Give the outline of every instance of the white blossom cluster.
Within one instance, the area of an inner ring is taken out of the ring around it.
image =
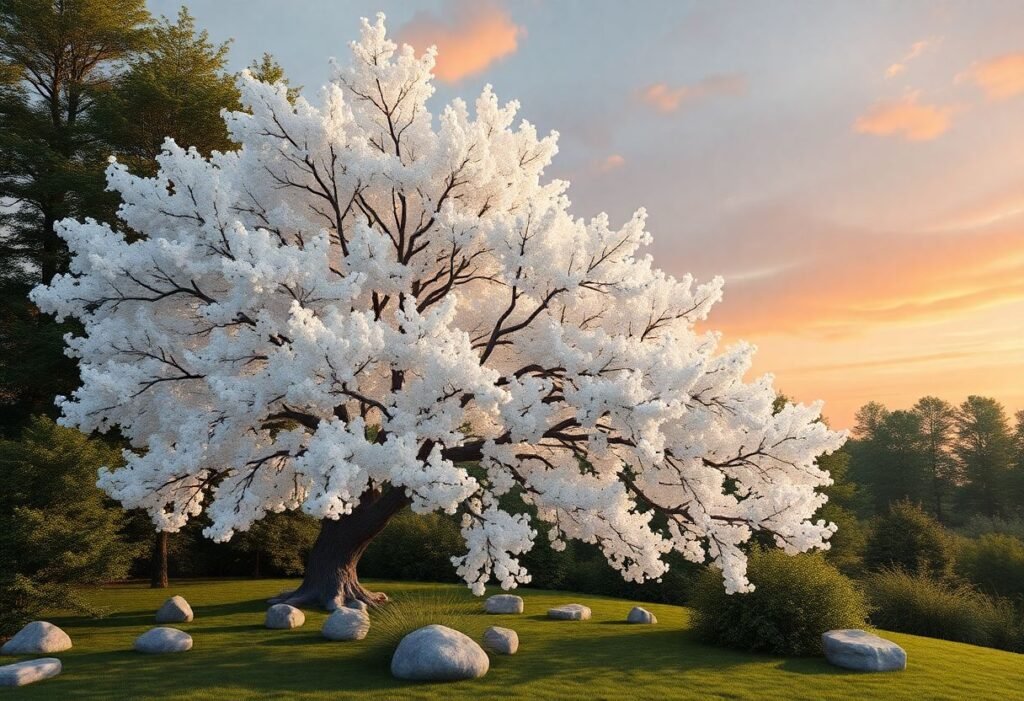
[[[468,553],[454,564],[477,593],[491,577],[507,588],[530,579],[516,558],[532,547],[538,528],[529,515],[506,513],[497,498],[516,488],[534,508],[554,548],[573,538],[598,545],[624,577],[635,582],[662,576],[668,551],[721,566],[728,591],[749,590],[742,546],[755,531],[767,531],[789,553],[824,547],[835,526],[811,520],[831,479],[814,461],[845,440],[819,420],[820,405],[790,405],[774,414],[771,377],[744,382],[754,348],[743,343],[720,350],[718,335],[694,330],[721,296],[722,280],[675,279],[651,265],[643,210],[617,228],[603,214],[587,221],[568,214],[567,183],[541,178],[556,151],[556,134],[541,136],[486,87],[472,109],[457,99],[435,118],[427,108],[434,57],[390,42],[381,17],[363,23],[350,65],[338,68],[316,104],[243,75],[243,111],[224,114],[238,150],[206,158],[167,140],[155,178],[136,177],[115,161],[108,169],[109,188],[121,195],[120,226],[65,220],[58,225],[73,254],[71,272],[32,292],[42,310],[81,321],[85,334],[67,339],[80,363],[83,387],[61,402],[65,424],[87,431],[118,428],[134,445],[123,468],[102,471],[98,484],[126,507],[148,509],[158,529],[175,531],[205,508],[211,538],[226,540],[268,513],[297,508],[317,517],[341,518],[370,490],[403,489],[414,511],[461,512]]]

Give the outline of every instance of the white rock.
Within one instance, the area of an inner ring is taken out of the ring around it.
[[[26,625],[0,648],[0,654],[10,655],[33,654],[43,654],[61,652],[72,648],[72,642],[69,636],[60,628],[46,621],[35,621]]]
[[[154,654],[181,652],[191,650],[193,643],[191,636],[180,630],[168,627],[155,627],[137,637],[134,643],[134,649],[139,652]]]
[[[187,601],[182,597],[177,595],[168,599],[157,612],[155,620],[159,623],[172,623],[189,622],[193,620],[193,612]]]
[[[487,629],[483,636],[483,640],[485,647],[499,654],[514,655],[518,649],[519,643],[518,635],[516,631],[508,628],[493,626]]]
[[[273,605],[267,610],[265,618],[265,627],[272,629],[290,629],[297,628],[303,625],[305,621],[304,613],[299,609],[293,606],[281,603]]]
[[[553,619],[568,620],[588,620],[591,616],[591,609],[586,606],[578,604],[569,604],[553,608],[548,610],[548,617]]]
[[[360,600],[354,599],[346,602],[345,607],[351,609],[367,612],[369,608],[367,604]]]
[[[56,676],[62,672],[62,665],[59,659],[53,658],[39,658],[0,667],[0,687],[19,687]]]
[[[843,668],[861,671],[883,671],[904,670],[906,666],[906,653],[902,648],[894,643],[860,629],[841,629],[826,632],[821,636],[825,657],[832,664]]]
[[[636,606],[629,613],[627,617],[627,623],[650,624],[656,624],[657,620],[654,614],[642,607]]]
[[[524,610],[524,602],[522,598],[515,595],[502,594],[489,597],[485,602],[484,607],[486,613],[495,614],[521,614]]]
[[[460,632],[441,625],[429,625],[409,633],[403,638],[396,649],[391,662],[391,674],[398,679],[422,681],[453,681],[483,677],[489,669],[489,659],[481,647],[469,637]]]
[[[361,640],[366,637],[370,627],[370,619],[368,614],[364,611],[352,608],[342,607],[331,613],[323,624],[321,632],[325,638],[337,641],[346,641]]]

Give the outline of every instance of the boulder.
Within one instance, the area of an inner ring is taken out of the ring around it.
[[[646,624],[656,624],[657,620],[655,615],[642,607],[637,606],[632,608],[627,617],[627,623]]]
[[[72,647],[72,642],[69,636],[60,628],[46,621],[35,621],[26,625],[0,648],[0,654],[11,655],[36,654],[47,654],[65,651]]]
[[[489,669],[489,659],[481,647],[469,637],[460,632],[441,625],[429,625],[409,633],[403,638],[396,649],[391,662],[391,674],[398,679],[420,681],[453,681],[483,677]]]
[[[343,607],[337,609],[328,616],[322,627],[322,635],[329,640],[342,641],[348,641],[361,640],[366,637],[370,627],[369,615],[364,611],[351,608]]]
[[[155,620],[159,623],[173,623],[188,622],[192,621],[194,617],[192,609],[186,600],[182,597],[177,595],[168,599],[157,612]]]
[[[829,631],[823,634],[822,641],[825,657],[833,665],[847,669],[862,671],[883,671],[904,670],[906,666],[906,653],[901,647],[892,642],[860,629],[843,629]]]
[[[483,636],[484,646],[493,651],[500,654],[511,655],[515,654],[518,649],[519,641],[516,631],[508,628],[493,626],[487,629]]]
[[[369,607],[366,603],[360,600],[353,599],[346,602],[345,605],[346,608],[367,612]]]
[[[0,666],[0,687],[19,687],[56,676],[62,672],[62,665],[59,659],[53,658],[39,658],[3,666]]]
[[[265,617],[265,626],[270,629],[290,629],[297,628],[303,625],[305,621],[304,613],[299,609],[291,605],[280,603],[271,606],[267,611]]]
[[[574,603],[556,607],[548,610],[548,617],[552,619],[565,620],[588,620],[591,616],[591,609],[586,606]]]
[[[492,596],[487,599],[484,606],[486,613],[493,614],[521,614],[524,610],[524,603],[522,598],[515,595],[502,594]]]
[[[191,636],[180,630],[168,627],[155,627],[137,637],[134,643],[134,649],[139,652],[153,654],[158,654],[180,652],[191,650],[193,643]]]

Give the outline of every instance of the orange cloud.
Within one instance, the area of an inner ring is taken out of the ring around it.
[[[602,173],[606,173],[619,168],[625,164],[625,158],[619,154],[612,154],[598,164],[597,170]]]
[[[914,92],[896,101],[878,103],[864,115],[857,119],[853,126],[855,132],[883,136],[898,135],[910,141],[924,141],[934,139],[948,130],[951,124],[953,108],[928,104],[918,102],[919,92]]]
[[[1017,53],[1004,55],[985,61],[975,63],[966,73],[958,77],[958,81],[965,79],[975,82],[991,100],[1003,100],[1024,93],[1024,53]]]
[[[929,39],[915,42],[899,62],[894,63],[887,68],[886,75],[887,78],[892,78],[904,72],[908,68],[906,64],[918,57],[929,48],[939,42],[941,39]]]
[[[731,74],[709,76],[692,85],[683,85],[674,88],[663,82],[653,84],[640,91],[639,96],[642,101],[663,113],[671,113],[688,104],[712,97],[743,95],[746,91],[748,85],[744,76]]]
[[[452,0],[447,5],[445,19],[426,11],[419,12],[397,34],[398,40],[422,50],[432,45],[437,46],[438,54],[434,72],[437,78],[445,82],[454,83],[468,76],[479,74],[496,61],[516,52],[520,37],[525,35],[525,30],[514,23],[508,12],[495,1]]]

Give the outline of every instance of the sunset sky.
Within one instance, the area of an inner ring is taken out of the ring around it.
[[[186,4],[215,41],[232,38],[231,67],[238,69],[270,50],[311,100],[328,76],[327,57],[344,59],[361,17],[386,12],[390,31],[419,50],[436,43],[439,53],[434,111],[457,95],[471,101],[490,82],[501,100],[519,99],[523,118],[562,135],[552,177],[569,178],[574,212],[587,217],[604,210],[620,222],[639,206],[647,207],[655,261],[671,273],[726,277],[725,300],[713,313],[708,326],[759,345],[756,371],[773,371],[780,389],[797,400],[825,399],[825,413],[836,427],[850,427],[855,409],[872,398],[898,409],[929,393],[958,403],[968,394],[994,395],[1010,409],[1024,408],[1024,2],[641,2],[526,0],[519,2],[340,0],[189,0]],[[154,13],[174,16],[181,0],[149,0]]]

